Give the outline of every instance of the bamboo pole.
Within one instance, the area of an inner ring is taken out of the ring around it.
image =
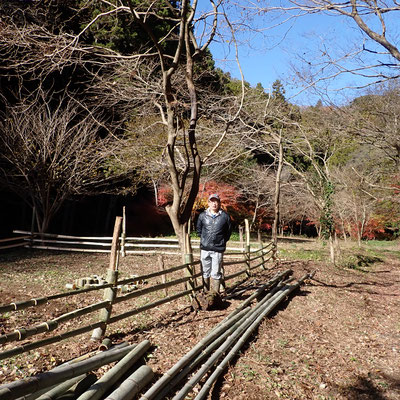
[[[240,339],[229,352],[224,358],[211,375],[207,380],[198,394],[195,398],[195,400],[200,400],[204,399],[207,395],[212,385],[227,366],[231,360],[248,339],[255,329],[261,322],[261,320],[267,316],[275,307],[287,297],[303,283],[310,275],[306,274],[294,285],[287,287],[282,292],[277,294],[272,302],[268,303],[257,318],[246,330],[243,335]]]
[[[104,300],[109,301],[109,306],[100,311],[100,319],[104,324],[93,331],[91,338],[92,341],[97,341],[101,339],[105,334],[108,322],[111,316],[112,310],[112,306],[117,294],[118,268],[118,258],[119,238],[121,230],[122,217],[117,216],[115,222],[112,242],[110,260],[109,268],[107,274],[107,282],[113,284],[113,287],[105,289],[104,296]]]
[[[160,284],[149,287],[139,290],[137,290],[122,296],[120,296],[113,302],[118,303],[119,303],[127,300],[139,297],[143,295],[151,293],[165,288],[175,286],[181,283],[184,283],[190,281],[193,277],[197,277],[201,275],[202,274],[198,273],[190,276],[186,276],[182,278],[176,279],[175,280]]]
[[[83,393],[92,385],[97,381],[97,379],[96,375],[90,373],[82,380],[75,385],[61,396],[57,397],[57,400],[75,400]]]
[[[47,392],[38,397],[37,400],[54,400],[59,396],[63,394],[74,385],[85,378],[86,374],[83,374],[63,382]]]
[[[158,255],[158,262],[160,271],[164,272],[163,273],[161,276],[162,283],[165,284],[167,283],[167,279],[165,271],[165,267],[163,255],[159,254],[161,255]],[[168,289],[166,288],[164,288],[164,295],[167,296],[168,296]]]
[[[246,239],[245,252],[246,272],[247,276],[251,277],[250,266],[250,236],[249,223],[248,219],[245,219],[245,229]]]
[[[121,384],[115,391],[105,398],[105,400],[130,400],[134,398],[153,378],[154,374],[151,368],[147,365],[143,365],[134,372],[125,380]]]
[[[260,234],[260,239],[259,243],[260,245],[260,249],[262,261],[261,265],[263,270],[265,270],[266,269],[264,255],[264,247],[261,236]]]
[[[11,341],[18,341],[23,340],[26,338],[40,333],[53,331],[58,328],[60,323],[82,316],[109,305],[109,300],[96,303],[91,305],[62,315],[54,319],[30,328],[24,328],[16,329],[14,332],[6,334],[0,336],[0,344],[4,344]]]
[[[50,371],[39,374],[35,376],[0,386],[0,400],[14,400],[20,397],[54,385],[65,381],[74,377],[98,368],[106,364],[119,360],[138,345],[132,345],[125,347],[100,353],[87,360],[85,360],[58,368]]]
[[[21,310],[33,306],[39,306],[45,304],[51,300],[58,299],[85,293],[87,292],[94,291],[107,288],[112,286],[112,284],[99,285],[99,286],[65,292],[52,295],[46,297],[34,298],[29,300],[7,304],[7,305],[0,306],[0,314],[5,312]]]
[[[195,368],[207,357],[208,357],[213,350],[218,347],[239,327],[242,322],[242,318],[248,311],[248,309],[243,309],[237,316],[238,320],[224,332],[220,335],[213,341],[193,359],[190,362],[190,363],[183,367],[180,371],[175,377],[165,384],[161,391],[155,396],[154,400],[164,400],[169,393]]]
[[[7,350],[0,352],[0,360],[11,357],[38,348],[42,347],[49,344],[56,343],[62,340],[88,332],[98,327],[101,327],[104,323],[101,321],[70,331],[59,334],[52,337],[47,338],[34,342],[29,342],[20,346]]]
[[[127,207],[123,206],[123,211],[122,224],[121,243],[121,253],[122,257],[125,257],[126,255],[125,247],[126,237],[126,208]]]
[[[130,310],[122,314],[117,315],[110,318],[109,323],[110,324],[114,323],[121,320],[139,313],[169,302],[176,299],[189,295],[193,291],[190,289],[185,291],[184,291],[156,301],[135,309]],[[195,288],[195,291],[199,291],[202,289],[202,285]]]
[[[214,340],[224,331],[230,326],[232,325],[241,318],[241,314],[238,314],[224,324],[218,327],[218,328],[211,331],[202,339],[186,354],[157,381],[141,398],[141,400],[148,400],[153,399],[158,393],[172,378],[178,374],[180,370],[184,367],[197,355],[202,351],[202,349]]]
[[[236,341],[254,321],[258,316],[264,306],[270,302],[270,299],[276,294],[269,293],[261,302],[257,304],[253,310],[248,311],[241,324],[226,340],[202,366],[174,397],[172,400],[179,400],[183,399],[211,368]]]
[[[78,398],[78,400],[98,400],[102,398],[106,392],[110,388],[137,362],[141,359],[150,346],[150,342],[148,340],[144,340],[127,354],[111,369],[103,375],[100,379]]]

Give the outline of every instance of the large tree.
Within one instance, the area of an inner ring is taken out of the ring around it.
[[[0,117],[0,183],[20,196],[36,213],[36,221],[39,232],[46,232],[52,219],[67,198],[99,191],[101,186],[107,185],[109,179],[107,164],[118,151],[119,143],[113,135],[104,135],[100,117],[96,118],[96,110],[89,112],[75,98],[51,96],[47,93],[40,92],[30,99],[25,99],[16,104],[9,104]]]
[[[158,1],[129,1],[125,2],[103,1],[97,2],[104,5],[103,16],[108,16],[113,13],[118,16],[122,15],[137,26],[147,37],[148,41],[142,50],[136,49],[129,54],[122,55],[111,52],[110,57],[116,65],[114,76],[103,77],[98,91],[108,91],[107,102],[118,104],[124,103],[128,112],[127,119],[133,121],[131,129],[137,141],[147,136],[147,143],[155,146],[162,145],[162,156],[167,165],[168,179],[172,192],[172,198],[166,209],[183,249],[183,234],[190,218],[198,190],[204,158],[211,156],[224,138],[240,107],[240,102],[225,100],[225,105],[210,96],[213,82],[207,79],[207,60],[211,60],[208,49],[217,32],[221,3],[217,5],[210,1],[210,9],[200,15],[197,2],[185,0],[180,2]],[[213,136],[209,137],[211,148],[207,155],[201,156],[198,146],[199,136],[206,136],[207,126],[214,128]],[[160,37],[156,27],[167,21],[171,28]],[[100,13],[95,19],[88,23],[87,28],[101,19]],[[198,23],[202,25],[199,38],[195,35]],[[200,118],[210,119],[199,127]],[[151,153],[154,149],[146,146],[146,152]]]
[[[209,2],[209,9],[199,10],[197,1],[138,1],[134,0],[114,1],[69,1],[61,11],[59,2],[53,1],[24,4],[14,1],[11,9],[13,18],[7,19],[1,37],[3,62],[0,67],[13,82],[13,90],[4,94],[4,101],[14,102],[40,87],[58,92],[62,83],[73,89],[77,98],[88,111],[92,106],[104,111],[110,121],[118,121],[118,137],[127,126],[130,133],[123,137],[148,145],[140,150],[147,160],[147,164],[133,165],[140,175],[156,182],[160,175],[154,172],[154,166],[163,164],[160,172],[167,164],[167,177],[173,193],[172,200],[166,208],[177,236],[183,246],[183,231],[189,220],[197,193],[203,164],[213,157],[240,109],[241,100],[235,95],[222,99],[221,72],[211,76],[208,71],[213,70],[213,62],[208,49],[218,30],[219,18],[226,20],[221,3]],[[59,23],[54,25],[46,16],[46,9],[54,11],[54,17]],[[200,155],[198,145],[199,137],[207,143],[204,154]],[[119,163],[110,164],[109,171],[121,171]],[[115,129],[109,124],[103,124],[104,129],[114,135]],[[154,147],[158,147],[160,158],[154,163]],[[123,163],[127,160],[122,154],[118,160]],[[212,97],[219,90],[220,96]],[[199,127],[200,119],[202,123],[201,133]]]

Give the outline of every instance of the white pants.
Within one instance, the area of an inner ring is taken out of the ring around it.
[[[208,278],[211,276],[213,279],[220,280],[222,276],[221,275],[221,270],[223,255],[223,253],[214,251],[202,250],[200,256],[202,265],[203,277]]]

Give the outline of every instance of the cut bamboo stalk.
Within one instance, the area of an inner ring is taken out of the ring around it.
[[[74,377],[98,368],[106,364],[119,360],[137,346],[137,344],[100,353],[87,360],[85,360],[49,371],[35,376],[0,386],[0,400],[14,400],[20,397],[54,385],[65,381]]]
[[[106,391],[110,389],[136,362],[138,362],[149,348],[151,343],[147,340],[144,340],[127,354],[111,369],[105,374],[93,385],[84,393],[77,400],[98,400],[102,398]]]
[[[162,282],[163,284],[167,283],[167,277],[165,272],[165,268],[164,259],[162,255],[159,255],[158,258],[158,262],[160,271],[163,271],[163,273],[161,276]],[[167,296],[168,296],[168,290],[166,287],[164,290],[164,295]]]
[[[47,303],[48,301],[76,295],[88,292],[107,288],[113,286],[110,284],[104,284],[104,285],[71,291],[48,296],[47,297],[35,298],[25,301],[12,303],[7,305],[0,306],[0,313],[11,311],[21,310],[33,306],[39,306]]]
[[[178,400],[183,399],[202,378],[223,355],[242,334],[253,322],[257,318],[261,311],[264,306],[272,301],[276,295],[272,296],[272,298],[267,295],[262,301],[255,306],[254,310],[249,311],[244,319],[242,323],[226,340],[214,353],[208,360],[184,386],[173,398],[173,400]]]
[[[277,274],[272,278],[264,285],[242,303],[231,313],[222,321],[222,323],[231,318],[243,309],[250,305],[250,304],[253,300],[257,298],[268,288],[279,283],[279,281],[280,281],[286,277],[292,275],[293,271],[289,269]]]
[[[68,390],[74,385],[85,378],[86,374],[83,374],[63,382],[52,389],[43,394],[36,399],[39,400],[54,400],[59,396],[63,394]]]
[[[232,359],[250,336],[256,328],[267,315],[281,302],[302,284],[310,275],[306,274],[294,285],[288,287],[281,292],[277,294],[274,298],[272,302],[266,304],[260,315],[257,318],[246,330],[243,335],[240,339],[229,352],[224,358],[211,375],[207,380],[198,394],[195,398],[195,400],[200,400],[204,399],[207,395],[213,384],[219,376],[224,370]]]
[[[141,397],[141,400],[149,400],[154,398],[157,394],[165,385],[168,382],[184,367],[197,355],[201,352],[204,347],[208,345],[211,341],[215,340],[221,333],[227,329],[242,317],[242,314],[238,314],[217,329],[214,329],[202,339],[186,354],[172,367]]]
[[[108,350],[112,346],[112,342],[110,338],[105,338],[99,346],[99,350],[102,351]]]
[[[74,400],[76,399],[83,393],[92,385],[97,381],[97,379],[96,375],[90,373],[82,380],[75,385],[61,396],[57,397],[57,400]]]
[[[178,285],[178,284],[186,282],[195,277],[199,277],[201,274],[200,272],[191,276],[187,276],[182,278],[176,279],[172,281],[156,285],[143,289],[135,291],[126,295],[118,297],[115,301],[115,303],[118,303],[131,299],[160,290],[170,287]]]
[[[134,372],[125,380],[121,384],[115,391],[105,398],[105,400],[130,400],[134,398],[153,378],[154,374],[151,368],[147,365],[143,365]]]
[[[143,306],[129,311],[112,317],[110,318],[109,323],[110,324],[114,323],[131,316],[135,315],[139,313],[156,307],[163,304],[167,303],[171,301],[190,294],[192,290],[187,290],[170,296],[145,305]],[[194,290],[199,292],[202,288],[202,286],[197,286]]]
[[[105,306],[109,305],[109,301],[104,301],[67,313],[62,315],[52,320],[43,323],[33,327],[24,329],[25,328],[16,329],[14,332],[3,335],[0,336],[0,344],[4,344],[11,341],[16,341],[23,340],[26,338],[40,333],[53,331],[53,330],[57,329],[60,323],[85,315],[94,311],[102,308]]]
[[[116,298],[117,292],[118,277],[119,245],[119,240],[121,229],[122,221],[122,217],[117,216],[115,222],[111,247],[111,252],[110,257],[109,268],[107,274],[107,279],[108,283],[112,283],[114,285],[112,287],[105,289],[104,295],[103,299],[109,301],[109,305],[100,311],[100,320],[104,322],[104,324],[97,328],[92,332],[91,340],[96,341],[101,339],[105,334],[108,322],[111,316],[112,310],[112,306]]]
[[[70,331],[66,332],[44,339],[29,343],[1,352],[0,353],[0,360],[20,354],[49,344],[56,343],[62,340],[72,337],[80,335],[101,326],[104,322],[100,321],[99,322],[92,324]]]
[[[156,396],[153,400],[161,400],[165,399],[167,394],[171,392],[183,379],[207,357],[208,357],[213,350],[217,347],[221,345],[225,340],[230,335],[239,327],[242,322],[242,318],[247,314],[248,310],[245,309],[240,312],[241,317],[238,321],[219,336],[212,342],[207,346],[205,350],[202,350],[200,354],[198,354],[196,358],[187,365],[171,380],[170,380]]]

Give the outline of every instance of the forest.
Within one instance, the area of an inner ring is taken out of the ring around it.
[[[190,1],[88,0],[12,0],[0,3],[0,189],[3,198],[15,194],[34,212],[38,232],[48,232],[52,222],[70,200],[79,202],[106,195],[127,197],[144,190],[151,195],[152,206],[147,213],[167,216],[178,239],[205,206],[208,194],[218,192],[237,227],[247,218],[253,231],[316,236],[331,240],[335,237],[354,240],[393,239],[398,236],[400,225],[400,85],[398,79],[400,53],[382,20],[382,34],[369,27],[370,17],[398,11],[399,5],[384,9],[382,4],[370,10],[367,2],[355,2],[353,13],[333,2],[330,11],[355,20],[364,36],[378,47],[362,47],[371,55],[376,55],[375,65],[367,64],[357,72],[369,76],[370,83],[345,104],[332,104],[321,98],[314,106],[300,106],[287,99],[284,84],[278,78],[269,89],[260,83],[253,88],[245,79],[237,79],[216,66],[210,48],[212,41],[225,39],[238,47],[235,37],[244,29],[252,29],[243,22],[255,12],[243,3],[239,12],[230,1],[209,2],[209,9]],[[306,9],[297,1],[290,6],[304,13],[322,12],[322,2],[310,1]],[[257,13],[288,12],[284,8],[261,2]],[[312,78],[304,72],[303,80]]]

